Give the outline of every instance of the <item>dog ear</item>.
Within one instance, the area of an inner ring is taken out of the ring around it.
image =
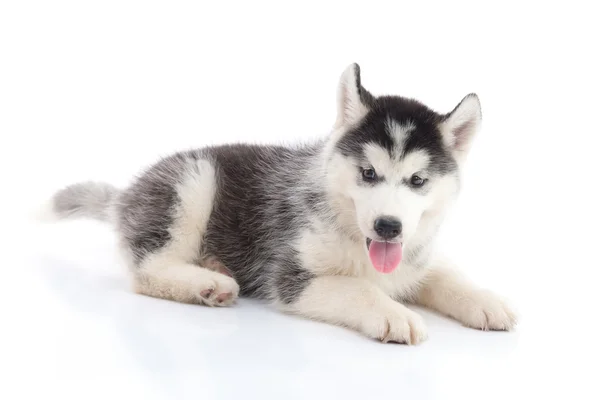
[[[478,96],[472,93],[464,97],[460,103],[449,113],[444,116],[440,125],[440,129],[445,143],[453,150],[461,162],[469,151],[473,138],[480,129],[482,116],[480,102]]]
[[[361,85],[360,68],[358,64],[354,63],[346,68],[342,75],[338,86],[337,101],[337,105],[338,109],[335,127],[350,126],[356,123],[366,115],[374,101],[374,97]]]

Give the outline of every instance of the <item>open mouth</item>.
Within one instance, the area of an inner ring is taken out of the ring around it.
[[[396,269],[402,260],[402,248],[403,246],[401,242],[381,241],[376,241],[366,237],[366,244],[371,262],[373,266],[378,272],[385,273],[390,273]]]

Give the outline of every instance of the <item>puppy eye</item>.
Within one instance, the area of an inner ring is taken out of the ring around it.
[[[410,182],[411,186],[416,188],[420,188],[421,187],[425,184],[426,180],[427,179],[422,178],[419,176],[415,174],[411,176]]]
[[[374,169],[370,168],[365,168],[367,169],[362,169],[362,176],[364,181],[371,182],[376,180],[377,179],[377,175]]]

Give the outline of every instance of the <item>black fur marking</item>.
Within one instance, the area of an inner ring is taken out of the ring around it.
[[[344,156],[351,157],[361,162],[367,161],[363,151],[366,144],[373,144],[388,150],[390,156],[395,145],[393,140],[387,131],[384,117],[383,120],[379,114],[372,109],[365,117],[357,127],[346,132],[336,145],[337,147]]]
[[[340,152],[347,157],[351,157],[359,161],[365,161],[364,148],[365,144],[372,144],[387,150],[389,155],[393,157],[398,149],[398,145],[388,132],[387,121],[391,120],[400,125],[412,124],[415,128],[409,132],[403,144],[402,156],[416,150],[422,150],[431,156],[429,169],[433,173],[442,175],[453,172],[457,167],[449,149],[445,147],[438,125],[445,117],[433,111],[418,101],[394,96],[384,96],[374,99],[369,111],[365,117],[358,126],[350,130],[340,139],[336,145]]]

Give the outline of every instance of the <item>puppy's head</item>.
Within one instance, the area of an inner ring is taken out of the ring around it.
[[[481,112],[478,97],[474,94],[468,95],[448,114],[439,114],[418,101],[397,96],[374,96],[362,86],[359,65],[353,64],[346,69],[341,77],[338,89],[338,112],[335,127],[328,144],[329,151],[327,165],[328,189],[351,207],[354,221],[364,236],[374,266],[382,272],[390,272],[400,263],[403,247],[418,230],[421,217],[426,213],[443,209],[457,193],[459,184],[459,172],[481,123]]]

